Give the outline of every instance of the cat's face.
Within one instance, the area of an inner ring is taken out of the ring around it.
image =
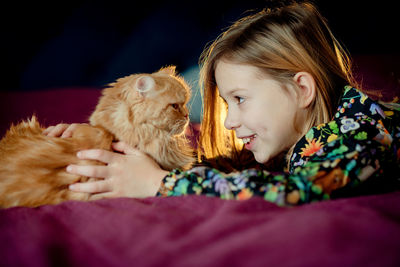
[[[151,74],[139,74],[126,77],[117,81],[117,83],[124,83],[122,96],[129,109],[129,120],[134,124],[133,127],[138,124],[145,123],[153,126],[157,128],[168,132],[173,135],[180,134],[184,131],[189,121],[189,113],[186,105],[190,97],[190,89],[183,79],[175,75],[175,68],[170,67]]]

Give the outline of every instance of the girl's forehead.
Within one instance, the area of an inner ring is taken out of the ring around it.
[[[236,77],[252,79],[272,79],[272,77],[267,74],[267,70],[248,64],[240,63],[224,60],[219,60],[216,65],[214,73],[215,79],[227,77],[228,78]]]
[[[248,64],[247,64],[235,62],[223,59],[219,60],[218,60],[216,64],[216,72],[217,70],[228,71],[233,71],[244,70],[249,71],[253,70],[253,71],[257,68],[253,66]]]
[[[217,65],[214,73],[216,82],[219,89],[222,93],[237,89],[246,89],[253,88],[257,84],[264,81],[273,79],[259,68],[250,65],[244,64],[233,63],[224,61],[220,61]]]

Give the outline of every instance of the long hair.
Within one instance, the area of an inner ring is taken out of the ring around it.
[[[242,143],[236,139],[234,131],[225,129],[223,123],[226,116],[226,106],[220,98],[215,78],[215,69],[218,61],[224,59],[234,63],[251,65],[256,67],[284,85],[290,84],[296,88],[293,78],[297,72],[302,71],[310,73],[314,78],[316,85],[316,97],[309,109],[309,120],[308,129],[316,125],[327,122],[332,118],[341,96],[344,85],[357,86],[353,77],[351,70],[350,60],[346,52],[332,33],[326,21],[313,4],[306,2],[302,3],[296,3],[272,9],[265,9],[255,14],[243,18],[236,22],[217,38],[210,46],[205,49],[200,58],[201,64],[200,82],[203,89],[204,110],[198,152],[199,158],[205,159],[218,158],[228,158],[240,164],[240,156],[243,149]]]

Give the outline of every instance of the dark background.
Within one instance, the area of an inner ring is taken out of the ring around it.
[[[197,64],[199,56],[206,44],[216,38],[224,29],[251,9],[260,10],[270,2],[250,0],[242,1],[180,1],[176,0],[166,1],[86,1],[54,1],[50,3],[37,1],[6,1],[1,4],[2,81],[1,90],[6,91],[45,89],[68,87],[101,87],[119,77],[140,72],[152,72],[165,65],[176,64],[179,72],[184,72]],[[352,1],[314,1],[327,19],[334,33],[352,55],[370,55],[383,54],[388,58],[398,58],[399,38],[399,15],[394,7],[394,1]],[[389,74],[398,76],[399,68],[398,60],[391,60]]]

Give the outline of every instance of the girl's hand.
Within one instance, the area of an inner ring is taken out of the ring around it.
[[[44,130],[43,133],[45,135],[52,137],[58,137],[65,138],[72,137],[72,134],[79,124],[75,123],[71,124],[58,124],[55,126],[51,126]]]
[[[162,179],[169,173],[161,169],[157,163],[152,158],[122,142],[113,143],[113,149],[122,153],[117,153],[98,149],[86,150],[78,152],[78,157],[82,159],[88,159],[97,160],[106,163],[106,166],[87,166],[69,165],[66,170],[71,173],[89,177],[93,177],[102,179],[93,182],[77,183],[69,186],[70,190],[81,192],[94,193],[92,199],[108,198],[113,197],[135,197],[139,198],[155,196],[161,184]]]

